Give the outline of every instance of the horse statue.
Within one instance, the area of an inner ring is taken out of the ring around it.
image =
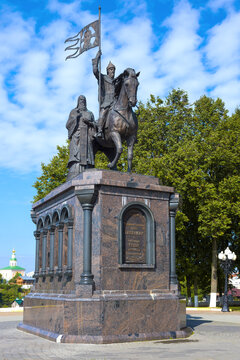
[[[136,73],[134,69],[128,68],[115,79],[115,101],[110,109],[103,129],[104,135],[104,139],[96,138],[93,141],[94,156],[98,150],[99,150],[105,153],[110,162],[107,166],[111,169],[116,170],[117,163],[123,150],[121,142],[126,141],[128,149],[128,172],[131,172],[133,155],[133,147],[136,141],[137,137],[138,122],[135,114],[132,109],[132,107],[136,106],[137,100],[137,90],[139,83],[137,78],[141,72]]]

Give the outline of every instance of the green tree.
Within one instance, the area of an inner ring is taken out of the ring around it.
[[[190,298],[190,290],[193,283],[200,278],[206,278],[200,275],[206,270],[201,267],[202,257],[201,257],[206,249],[205,239],[200,238],[198,230],[199,225],[198,220],[199,214],[197,206],[199,183],[203,182],[203,171],[198,166],[201,154],[199,152],[194,141],[196,130],[192,107],[189,104],[187,94],[181,90],[173,90],[169,95],[165,102],[158,98],[152,97],[145,107],[142,103],[139,112],[140,128],[136,150],[137,155],[134,161],[136,172],[157,176],[163,185],[173,186],[181,195],[181,201],[180,208],[177,214],[176,222],[177,236],[177,266],[179,279],[184,281],[185,276],[188,292]],[[204,263],[209,265],[210,260],[205,258]]]
[[[195,113],[197,122],[203,125],[196,137],[198,139],[198,150],[203,155],[199,163],[204,175],[204,180],[201,185],[199,195],[199,232],[201,236],[207,238],[212,245],[211,280],[211,298],[210,305],[215,306],[215,300],[217,289],[217,254],[223,247],[232,242],[232,238],[231,234],[233,230],[232,226],[237,213],[229,211],[234,205],[233,199],[228,198],[224,195],[226,183],[233,184],[231,180],[233,175],[239,172],[239,153],[240,149],[239,144],[239,123],[234,116],[234,128],[233,121],[227,114],[224,104],[220,99],[215,100],[205,97],[203,97],[196,102]],[[229,186],[227,192],[231,189]]]
[[[58,186],[62,184],[66,181],[68,170],[67,166],[69,155],[69,148],[68,144],[61,146],[57,146],[57,154],[52,158],[48,164],[41,163],[42,173],[37,179],[33,186],[37,190],[37,194],[34,196],[33,201],[35,202],[43,198],[50,192]],[[102,153],[98,152],[95,161],[97,168],[107,169],[108,162],[106,156]]]
[[[21,276],[21,274],[17,272],[14,276],[14,277],[9,280],[8,284],[12,284],[10,285],[15,284],[17,283],[17,279]]]
[[[38,201],[44,197],[52,190],[66,181],[67,171],[67,165],[69,153],[69,149],[68,144],[64,146],[57,146],[57,155],[53,156],[49,164],[41,163],[42,174],[33,185],[36,189],[37,193],[34,197],[34,202]]]
[[[22,298],[23,292],[21,288],[22,287],[15,284],[9,284],[4,283],[6,284],[0,284],[0,307],[10,307],[14,300],[18,297],[18,298]]]
[[[203,284],[203,279],[207,280],[204,274],[212,265],[212,293],[216,293],[217,275],[217,253],[224,243],[231,241],[231,233],[239,234],[238,226],[239,222],[238,211],[234,206],[236,202],[238,181],[236,177],[239,172],[239,110],[232,118],[228,117],[224,104],[220,99],[214,100],[205,96],[202,97],[190,108],[186,94],[180,90],[172,90],[164,104],[161,99],[152,96],[149,103],[139,109],[140,128],[139,135],[139,142],[136,148],[135,166],[136,172],[157,176],[164,185],[172,185],[180,194],[182,199],[180,209],[177,215],[177,259],[178,271],[180,279],[182,272],[187,278],[187,285],[189,292],[192,285],[201,282],[201,286],[207,288],[208,284]],[[226,191],[225,183],[232,184],[231,195],[226,196],[230,188]]]

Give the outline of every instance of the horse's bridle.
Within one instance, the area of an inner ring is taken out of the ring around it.
[[[124,120],[128,127],[130,127],[130,123],[129,122],[124,115],[122,115],[119,111],[123,110],[127,110],[129,107],[133,107],[131,105],[130,106],[128,102],[128,106],[123,108],[121,108],[117,110],[113,107],[113,110]],[[128,90],[125,84],[125,80],[123,80],[123,84],[128,98],[129,100],[129,95]],[[136,77],[136,81],[138,81],[137,79]]]
[[[127,86],[125,84],[125,79],[123,79],[123,84],[128,98],[129,100],[129,95]],[[138,81],[136,75],[134,78],[135,78],[138,83]],[[123,110],[128,108],[123,108],[125,109],[120,109]],[[132,107],[131,104],[130,107]]]

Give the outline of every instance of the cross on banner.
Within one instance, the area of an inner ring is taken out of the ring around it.
[[[71,45],[69,46],[64,50],[74,50],[76,51],[72,54],[66,57],[66,60],[71,58],[75,58],[77,57],[85,51],[100,45],[100,33],[99,24],[100,24],[99,20],[96,20],[83,28],[78,34],[65,40],[65,43],[70,42],[75,42]]]

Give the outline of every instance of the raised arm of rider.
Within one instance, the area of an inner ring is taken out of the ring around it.
[[[98,66],[100,59],[101,54],[102,54],[100,50],[97,53],[95,58],[93,60],[92,58],[92,62],[93,72],[94,74],[97,79],[99,78],[99,73]]]

